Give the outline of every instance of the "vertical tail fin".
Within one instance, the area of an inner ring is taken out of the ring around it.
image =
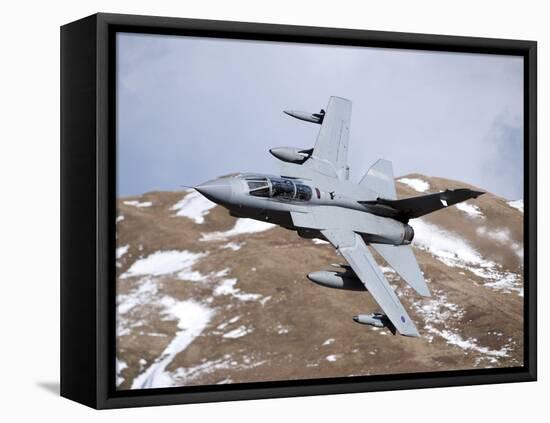
[[[360,184],[378,193],[381,198],[392,200],[396,200],[396,194],[392,162],[380,158],[366,173],[360,182]]]

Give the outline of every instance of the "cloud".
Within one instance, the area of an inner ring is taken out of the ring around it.
[[[491,128],[488,132],[485,141],[487,148],[491,150],[489,156],[492,159],[487,161],[484,174],[479,177],[484,179],[485,186],[498,188],[506,198],[517,199],[523,198],[523,157],[523,130],[522,121],[513,117],[504,115],[501,115],[496,117]]]

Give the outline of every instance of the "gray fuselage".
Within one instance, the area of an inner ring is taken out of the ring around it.
[[[315,181],[253,173],[244,173],[239,175],[224,177],[209,181],[196,187],[199,192],[212,201],[228,209],[233,216],[253,219],[270,222],[295,231],[303,238],[324,238],[319,231],[326,227],[301,226],[298,222],[301,213],[306,213],[313,206],[319,211],[330,214],[335,207],[344,212],[345,223],[357,233],[361,234],[366,242],[372,242],[396,245],[409,244],[414,234],[412,228],[408,225],[393,219],[372,214],[357,200],[375,200],[377,196],[374,192],[358,184],[345,180],[337,180],[330,178],[321,178]],[[338,213],[339,219],[342,219],[342,213]]]

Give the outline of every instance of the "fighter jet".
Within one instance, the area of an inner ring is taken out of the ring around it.
[[[397,199],[392,165],[390,161],[380,159],[370,168],[358,183],[349,180],[349,167],[347,162],[352,102],[341,97],[331,97],[325,110],[315,113],[284,111],[288,116],[321,126],[313,148],[280,147],[271,149],[271,154],[279,160],[280,176],[255,173],[243,173],[211,180],[194,188],[205,197],[229,210],[232,216],[270,222],[296,232],[302,238],[327,240],[348,263],[332,271],[319,271],[307,274],[310,280],[326,287],[358,291],[368,291],[383,311],[353,316],[355,322],[376,327],[385,327],[404,336],[418,337],[419,332],[382,272],[369,249],[374,249],[421,297],[431,295],[411,247],[414,233],[410,220],[479,196],[482,192],[465,189],[455,189],[404,199]]]

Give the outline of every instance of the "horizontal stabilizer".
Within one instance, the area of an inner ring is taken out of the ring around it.
[[[483,192],[462,188],[460,189],[448,190],[438,193],[397,200],[391,199],[379,198],[373,201],[359,201],[359,203],[365,206],[371,213],[393,218],[407,223],[409,219],[413,219],[473,198],[476,198],[485,193]]]
[[[396,192],[394,179],[392,162],[380,158],[367,172],[360,182],[361,185],[375,192],[380,197],[393,200],[396,199]]]
[[[397,246],[385,244],[370,244],[386,261],[390,266],[394,268],[399,275],[419,294],[423,296],[429,296],[431,295],[429,290],[410,245],[401,245]]]

